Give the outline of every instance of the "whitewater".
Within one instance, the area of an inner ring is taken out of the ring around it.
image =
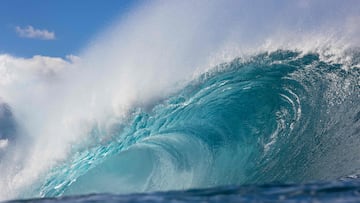
[[[179,2],[159,1],[145,2],[114,22],[85,47],[78,57],[70,56],[66,59],[50,59],[61,66],[51,67],[47,64],[26,66],[29,59],[21,59],[7,55],[0,55],[0,200],[39,198],[35,201],[140,201],[166,202],[173,200],[183,202],[201,201],[222,202],[282,200],[359,201],[360,195],[360,38],[359,14],[360,4],[356,1],[280,1],[275,2],[229,1],[218,2]]]

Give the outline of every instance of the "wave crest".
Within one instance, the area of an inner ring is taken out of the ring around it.
[[[36,187],[41,196],[55,196],[63,194],[78,194],[96,192],[111,192],[118,193],[208,187],[231,184],[244,184],[278,182],[284,183],[317,180],[332,180],[352,174],[360,168],[360,163],[357,157],[359,142],[356,137],[359,133],[360,125],[358,117],[360,110],[357,104],[360,93],[359,79],[360,73],[359,68],[344,69],[345,65],[326,62],[320,59],[317,53],[302,54],[301,52],[280,50],[275,52],[259,54],[246,60],[239,58],[227,63],[222,64],[196,78],[185,87],[157,104],[152,108],[136,108],[127,119],[104,125],[95,125],[90,132],[90,137],[109,139],[101,144],[95,139],[81,144],[71,159],[55,168],[45,176],[45,183]]]

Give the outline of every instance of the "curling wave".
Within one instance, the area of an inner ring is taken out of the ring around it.
[[[318,53],[303,53],[295,51],[280,50],[273,52],[267,52],[247,58],[237,58],[228,63],[221,64],[192,80],[185,87],[151,106],[134,108],[126,118],[114,118],[106,124],[93,124],[87,140],[73,147],[72,156],[43,175],[40,180],[24,193],[33,196],[52,196],[109,192],[115,193],[212,187],[233,184],[260,184],[273,182],[294,183],[316,180],[332,180],[356,173],[360,167],[359,153],[360,113],[359,99],[360,95],[360,70],[357,64],[360,59],[357,51],[350,51],[346,57],[352,59],[346,64],[336,63],[321,59]]]

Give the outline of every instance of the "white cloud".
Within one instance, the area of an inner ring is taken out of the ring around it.
[[[76,56],[70,55],[65,59],[57,57],[52,57],[37,55],[30,58],[23,58],[15,57],[5,54],[0,56],[0,90],[2,86],[6,86],[19,83],[25,83],[29,81],[35,79],[46,80],[52,77],[57,75],[60,71],[78,61],[80,59]]]
[[[0,139],[0,150],[3,149],[5,149],[8,145],[8,139]]]
[[[52,32],[45,29],[37,29],[32,26],[23,27],[16,26],[15,31],[16,29],[16,33],[21,37],[26,38],[40,39],[45,40],[53,40],[56,38],[55,33],[56,32]]]

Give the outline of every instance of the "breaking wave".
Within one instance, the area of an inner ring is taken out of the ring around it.
[[[360,68],[343,69],[343,64],[333,64],[320,60],[318,54],[314,53],[303,54],[298,52],[281,50],[273,52],[260,54],[245,60],[238,58],[228,63],[224,63],[194,79],[182,89],[168,97],[156,103],[153,107],[133,109],[126,120],[105,125],[94,125],[89,133],[92,140],[84,148],[76,149],[70,159],[52,170],[45,176],[46,181],[36,190],[43,196],[56,196],[64,194],[81,194],[111,192],[116,193],[210,187],[222,185],[239,184],[270,183],[275,182],[288,183],[318,180],[332,180],[356,173],[360,166],[358,156],[359,152],[360,109],[358,102],[360,94],[359,80],[360,76]],[[101,136],[112,140],[100,145],[98,140]]]

